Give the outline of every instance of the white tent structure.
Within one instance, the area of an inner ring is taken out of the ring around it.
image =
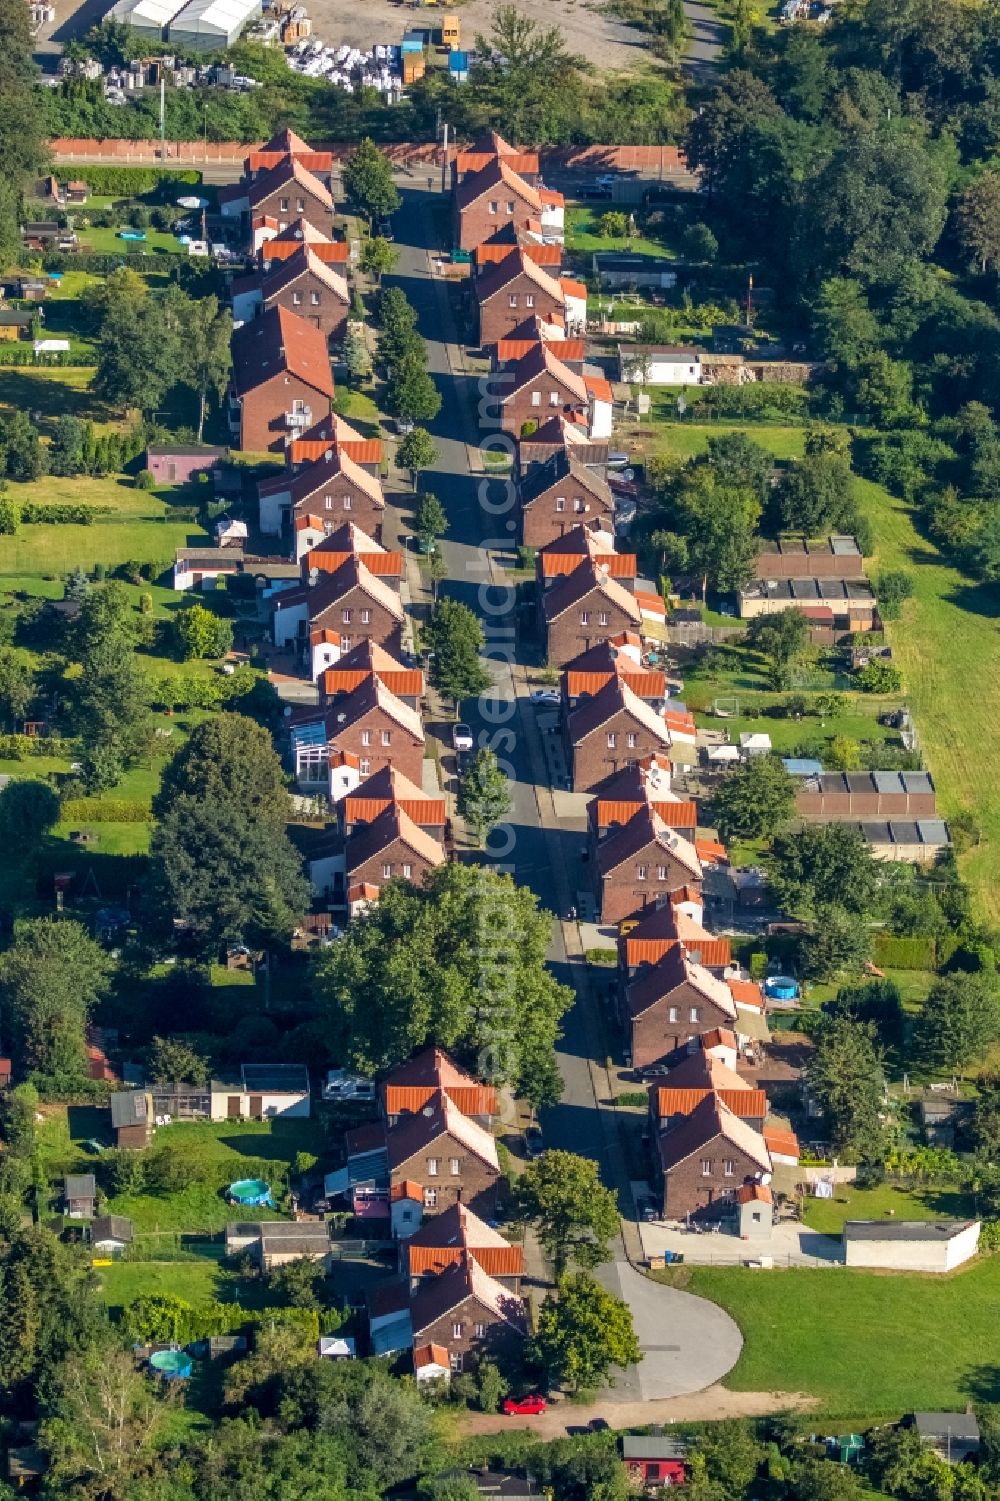
[[[261,0],[189,0],[170,21],[169,41],[183,51],[211,52],[224,50],[236,42],[247,23],[261,14]]]
[[[117,0],[109,13],[109,19],[126,24],[143,37],[160,42],[164,40],[165,29],[181,8],[182,0]]]

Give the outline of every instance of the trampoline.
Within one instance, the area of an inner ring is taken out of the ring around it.
[[[234,1182],[229,1186],[227,1197],[235,1204],[251,1207],[268,1206],[272,1205],[272,1201],[270,1185],[261,1179],[249,1179]]]
[[[799,994],[799,985],[792,977],[781,975],[775,975],[766,979],[764,986],[765,993],[770,997],[776,999],[788,1000],[795,999]]]
[[[182,1350],[161,1350],[153,1353],[149,1359],[150,1368],[166,1380],[178,1380],[190,1377],[192,1370],[192,1358]]]

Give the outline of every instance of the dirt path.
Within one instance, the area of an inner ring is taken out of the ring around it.
[[[584,1427],[598,1418],[617,1430],[658,1422],[691,1422],[760,1416],[793,1409],[804,1410],[816,1404],[816,1399],[806,1394],[783,1392],[733,1392],[718,1384],[687,1396],[640,1402],[622,1402],[606,1397],[588,1406],[559,1402],[537,1417],[513,1417],[470,1413],[462,1419],[461,1428],[466,1435],[481,1435],[508,1431],[512,1428],[525,1428],[546,1440],[564,1436],[568,1428]]]

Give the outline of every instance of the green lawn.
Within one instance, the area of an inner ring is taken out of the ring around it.
[[[239,1302],[237,1278],[222,1266],[223,1243],[202,1243],[197,1254],[184,1259],[157,1261],[116,1261],[111,1266],[98,1268],[102,1297],[110,1308],[123,1308],[140,1296],[165,1294],[178,1297],[196,1306],[214,1301]]]
[[[120,428],[122,424],[90,393],[88,387],[93,374],[93,366],[70,366],[62,368],[36,367],[0,367],[0,409],[25,410],[37,421],[43,434],[50,435],[56,418],[66,414],[93,421],[101,428]],[[63,483],[74,490],[79,481],[75,480]]]
[[[650,453],[672,454],[682,458],[692,457],[704,451],[710,438],[736,431],[745,433],[779,459],[798,458],[803,454],[805,430],[802,426],[772,422],[737,422],[725,421],[698,423],[688,421],[651,423],[647,421],[633,429]]]
[[[816,1396],[830,1413],[868,1412],[874,1417],[921,1409],[961,1409],[972,1396],[994,1401],[1000,1396],[1000,1379],[987,1333],[1000,1317],[1000,1259],[993,1256],[947,1277],[855,1272],[838,1267],[749,1273],[744,1269],[692,1268],[682,1285],[722,1306],[737,1320],[746,1340],[739,1363],[725,1380],[733,1390],[804,1392]]]
[[[674,252],[663,243],[640,235],[630,238],[615,238],[600,234],[599,222],[604,213],[618,211],[618,206],[610,201],[601,201],[592,206],[567,206],[565,214],[565,244],[567,251],[580,253],[588,258],[595,252],[639,254],[656,257],[672,257]],[[624,212],[630,212],[626,205]]]
[[[805,1200],[804,1221],[810,1228],[827,1235],[839,1235],[845,1221],[849,1219],[874,1219],[925,1220],[946,1217],[970,1217],[975,1210],[969,1196],[951,1188],[929,1187],[910,1189],[887,1184],[875,1189],[859,1189],[851,1185],[836,1185],[834,1199],[826,1200],[809,1197]]]

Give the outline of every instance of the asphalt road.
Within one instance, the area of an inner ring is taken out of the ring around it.
[[[714,7],[699,0],[683,0],[685,14],[691,27],[691,33],[684,57],[684,68],[696,82],[707,83],[723,52],[729,28],[719,20],[718,13]]]
[[[421,487],[439,496],[449,516],[449,531],[442,545],[448,574],[442,590],[468,604],[484,619],[488,649],[494,645],[495,695],[461,707],[479,745],[490,745],[508,766],[514,807],[496,852],[488,847],[484,858],[511,869],[519,883],[532,887],[548,910],[557,910],[563,868],[572,893],[583,884],[584,831],[542,819],[533,768],[539,762],[534,712],[523,693],[519,699],[509,662],[514,642],[514,601],[502,588],[492,586],[488,541],[494,552],[513,549],[517,511],[505,509],[505,481],[484,482],[470,470],[468,445],[476,449],[485,431],[495,431],[480,378],[465,374],[448,344],[453,328],[446,284],[430,273],[427,251],[434,243],[430,207],[439,197],[424,190],[404,185],[404,205],[394,220],[399,262],[391,281],[402,288],[418,314],[418,328],[428,344],[428,364],[443,397],[441,413],[430,426],[439,451],[437,467],[423,475]],[[646,1279],[629,1264],[622,1241],[615,1242],[613,1261],[598,1273],[604,1285],[629,1301],[645,1359],[618,1378],[609,1398],[619,1403],[660,1399],[700,1391],[721,1379],[737,1360],[743,1340],[735,1323],[715,1305]],[[606,1183],[621,1181],[609,1160],[609,1138],[602,1112],[610,1107],[598,1098],[590,1062],[598,1052],[587,999],[577,990],[577,1001],[564,1019],[564,1034],[555,1051],[564,1086],[560,1102],[541,1113],[545,1145],[571,1150],[600,1162]],[[575,989],[582,966],[570,963],[562,923],[555,923],[549,959],[558,978]],[[448,725],[429,726],[428,733],[441,735],[445,772],[455,772]]]

